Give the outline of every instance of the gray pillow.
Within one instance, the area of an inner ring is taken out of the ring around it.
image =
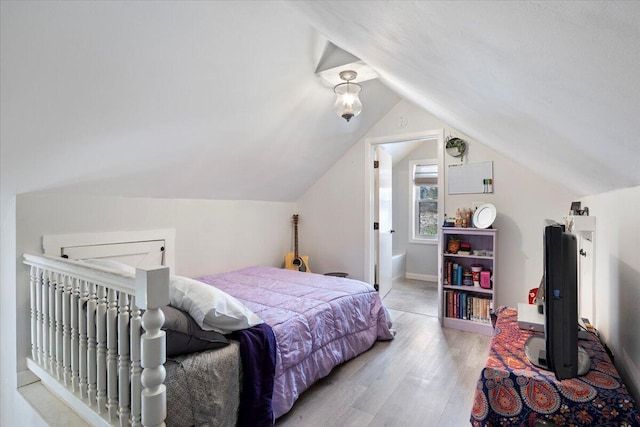
[[[228,340],[220,333],[213,331],[206,331],[202,329],[189,314],[171,306],[166,306],[162,308],[165,316],[165,320],[162,328],[166,333],[166,347],[167,357],[182,355],[213,349],[225,346],[229,344]]]

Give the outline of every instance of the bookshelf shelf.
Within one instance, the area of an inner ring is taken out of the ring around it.
[[[452,290],[462,292],[476,293],[493,295],[493,289],[487,289],[470,286],[450,286],[445,284],[444,286],[443,284],[444,289]]]
[[[483,259],[492,260],[494,256],[477,256],[473,255],[455,254],[445,253],[445,257],[446,256],[450,258],[464,258]]]
[[[444,227],[441,230],[441,246],[443,250],[441,257],[439,280],[440,316],[442,326],[488,335],[494,334],[491,319],[494,308],[496,277],[497,229],[458,228]],[[470,245],[470,254],[450,253],[447,250],[450,239],[456,239],[466,246]],[[476,270],[477,276],[473,276],[472,269]],[[480,287],[477,282],[481,282],[484,287]],[[473,251],[480,251],[475,256]],[[483,272],[477,273],[480,268]]]
[[[445,317],[443,320],[443,326],[445,327],[467,331],[489,336],[493,335],[493,327],[491,323],[482,323],[474,321]]]

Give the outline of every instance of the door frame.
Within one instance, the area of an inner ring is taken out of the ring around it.
[[[374,201],[375,183],[373,169],[373,162],[375,155],[375,146],[382,144],[423,141],[437,141],[438,177],[438,182],[441,183],[440,189],[445,189],[444,150],[444,129],[438,129],[424,131],[370,138],[366,138],[364,146],[365,152],[365,177],[364,181],[365,185],[364,216],[364,281],[368,283],[373,283],[374,278],[375,258],[375,242],[373,226],[374,218]],[[439,191],[438,203],[442,208],[441,212],[444,212],[444,191]],[[438,254],[441,252],[440,241],[439,242]]]

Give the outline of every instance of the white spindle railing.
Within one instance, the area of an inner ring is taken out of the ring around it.
[[[79,371],[80,367],[79,360],[80,353],[79,346],[79,341],[80,333],[79,322],[80,280],[75,278],[71,279],[71,295],[70,306],[71,312],[70,316],[71,330],[71,344],[70,348],[71,368],[71,388],[73,392],[79,392]]]
[[[142,425],[141,414],[142,413],[141,400],[142,389],[141,378],[142,369],[141,364],[141,333],[142,323],[141,312],[136,303],[135,297],[132,297],[132,303],[133,309],[131,314],[132,316],[130,326],[130,341],[131,363],[131,413],[132,427],[138,427]]]
[[[79,393],[81,399],[86,399],[88,394],[87,385],[88,370],[87,365],[87,350],[88,346],[87,325],[87,316],[85,310],[88,299],[88,286],[85,280],[79,280],[80,284],[80,297],[78,301],[79,329]]]
[[[111,270],[46,255],[25,254],[24,261],[30,268],[31,357],[28,361],[29,368],[34,372],[76,411],[94,424],[125,426],[163,426],[166,414],[165,368],[165,335],[161,328],[164,318],[161,307],[168,303],[169,268],[137,269],[135,278],[119,274]],[[141,309],[146,310],[142,317]]]
[[[37,267],[31,265],[30,270],[30,305],[31,327],[31,356],[32,360],[38,360],[38,334],[37,330],[38,328],[38,321],[37,302],[38,294],[37,289],[38,285],[37,278],[38,276]]]
[[[96,388],[96,399],[98,408],[98,412],[102,413],[106,408],[107,386],[107,364],[106,360],[107,354],[107,318],[106,320],[107,306],[106,289],[102,286],[97,286],[97,290],[98,303],[96,313],[97,320],[96,335]]]
[[[166,418],[166,389],[164,383],[165,376],[166,346],[165,332],[161,330],[164,320],[164,315],[160,307],[165,306],[169,302],[168,269],[146,271],[136,270],[136,301],[138,305],[146,309],[142,317],[142,325],[145,331],[141,338],[141,365],[143,369],[141,379],[143,389],[141,393],[142,426],[163,426]],[[157,286],[158,282],[168,284],[162,287]]]
[[[129,309],[129,296],[125,293],[120,293],[118,297],[118,335],[120,338],[117,343],[118,347],[118,381],[119,423],[120,427],[127,427],[131,411],[129,406],[123,405],[123,402],[129,402],[130,390],[130,369],[131,363],[129,357],[130,356],[129,327],[130,314]]]
[[[71,387],[71,331],[72,327],[71,322],[71,307],[73,290],[72,285],[73,280],[69,277],[65,275],[64,278],[64,285],[62,297],[62,321],[63,349],[62,353],[63,365],[63,375],[64,385],[67,387]]]
[[[116,418],[118,407],[117,399],[118,397],[118,370],[117,365],[118,361],[117,354],[118,349],[117,320],[118,311],[117,294],[115,290],[109,288],[107,301],[108,301],[106,328],[107,330],[107,411],[109,420],[113,422]],[[128,336],[124,338],[128,339]]]
[[[56,376],[59,381],[64,381],[63,366],[63,352],[64,348],[63,341],[63,322],[62,315],[63,317],[62,297],[64,285],[64,276],[57,274],[54,274],[55,282],[55,351],[55,362]]]
[[[87,314],[87,393],[90,406],[96,405],[97,399],[97,335],[99,326],[96,321],[96,314],[98,302],[96,284],[90,281],[89,286],[89,294],[86,306]]]
[[[49,281],[48,279],[49,273],[44,270],[40,281],[41,285],[41,301],[42,323],[37,327],[41,332],[42,344],[40,348],[41,364],[48,369],[49,367],[49,360],[48,356],[49,352],[49,295],[48,289],[49,285]]]
[[[56,346],[55,315],[55,291],[56,283],[54,275],[54,272],[49,272],[48,275],[48,337],[48,367],[52,373],[56,373]]]
[[[43,293],[42,291],[43,287],[42,282],[44,279],[44,275],[41,268],[36,268],[36,276],[33,281],[34,281],[36,290],[36,299],[35,303],[36,307],[35,309],[36,313],[36,345],[37,361],[41,366],[44,362],[44,354],[43,350],[44,342],[43,330],[42,325],[44,324],[43,301]],[[33,360],[36,360],[35,356]]]

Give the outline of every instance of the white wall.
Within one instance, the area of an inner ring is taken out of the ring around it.
[[[17,406],[26,404],[23,398],[15,391],[17,386],[16,366],[17,352],[8,349],[16,348],[16,297],[15,276],[16,272],[15,265],[16,256],[15,245],[15,198],[6,188],[5,180],[1,180],[2,190],[0,201],[1,219],[0,246],[0,344],[3,349],[7,349],[0,360],[0,425],[14,425],[18,412]],[[35,411],[26,410],[24,415],[35,416]]]
[[[438,273],[438,248],[437,241],[433,244],[409,243],[410,233],[410,212],[413,208],[412,183],[410,187],[410,176],[409,161],[421,159],[437,159],[437,140],[424,142],[408,155],[393,166],[393,180],[392,184],[393,190],[392,198],[393,208],[393,227],[395,231],[393,238],[393,250],[406,250],[406,273],[423,276],[428,276],[437,279]]]
[[[471,162],[490,160],[494,162],[494,194],[460,195],[445,195],[445,212],[451,215],[457,208],[468,207],[475,201],[493,203],[499,213],[493,227],[498,228],[499,238],[497,269],[498,282],[496,296],[498,305],[514,306],[527,300],[527,292],[530,288],[537,287],[542,273],[542,228],[545,217],[560,220],[567,212],[575,196],[561,185],[544,179],[526,168],[526,159],[522,159],[523,164],[517,164],[468,137],[455,131],[426,112],[407,102],[403,101],[391,110],[364,138],[359,141],[319,180],[297,201],[300,213],[305,220],[304,239],[311,243],[308,252],[312,259],[312,267],[322,271],[341,270],[360,280],[364,277],[365,255],[365,208],[364,159],[366,151],[365,139],[441,129],[445,129],[445,133],[464,138],[469,142],[469,154],[464,160]],[[402,116],[408,120],[406,127],[400,129],[398,119]],[[449,164],[461,161],[445,155],[445,161]]]
[[[625,189],[587,197],[581,200],[583,206],[589,207],[590,214],[596,217],[595,259],[596,313],[596,326],[615,355],[615,363],[636,401],[640,402],[640,335],[638,331],[640,318],[640,187]]]
[[[498,305],[517,306],[517,302],[526,302],[529,289],[538,287],[543,273],[543,232],[544,220],[548,218],[560,221],[567,215],[572,201],[578,197],[558,183],[547,180],[526,168],[526,159],[522,159],[522,164],[516,163],[462,134],[451,132],[469,142],[468,152],[465,156],[465,162],[493,161],[493,194],[445,195],[445,213],[449,216],[453,216],[458,208],[470,208],[474,202],[491,203],[496,206],[498,215],[492,227],[498,228],[497,281],[496,293]],[[460,159],[445,155],[445,161],[448,165],[460,163]]]
[[[3,370],[3,391],[15,389],[15,373],[26,369],[25,358],[28,354],[29,318],[28,268],[21,264],[20,255],[28,251],[42,252],[42,235],[86,232],[176,228],[176,274],[194,277],[255,265],[281,266],[285,253],[291,250],[291,216],[295,211],[295,202],[221,201],[174,199],[133,199],[117,197],[94,197],[53,194],[25,194],[17,196],[16,247],[15,269],[18,286],[15,293],[16,301],[10,313],[15,313],[14,317],[4,315],[5,304],[3,298],[3,344],[9,348],[17,346],[13,367]],[[7,382],[8,389],[4,388],[5,383],[11,376],[14,380]]]
[[[285,253],[291,250],[291,217],[297,206],[291,202],[230,201],[174,199],[154,199],[37,194],[26,194],[17,197],[17,254],[27,251],[41,251],[41,235],[84,232],[176,228],[176,271],[171,273],[195,277],[196,276],[230,270],[250,265],[266,265],[281,266]]]
[[[300,254],[310,255],[310,268],[312,272],[324,273],[334,271],[348,272],[350,278],[360,279],[364,278],[363,253],[364,239],[363,235],[364,219],[364,153],[359,143],[354,146],[298,200],[298,209],[300,216]]]

